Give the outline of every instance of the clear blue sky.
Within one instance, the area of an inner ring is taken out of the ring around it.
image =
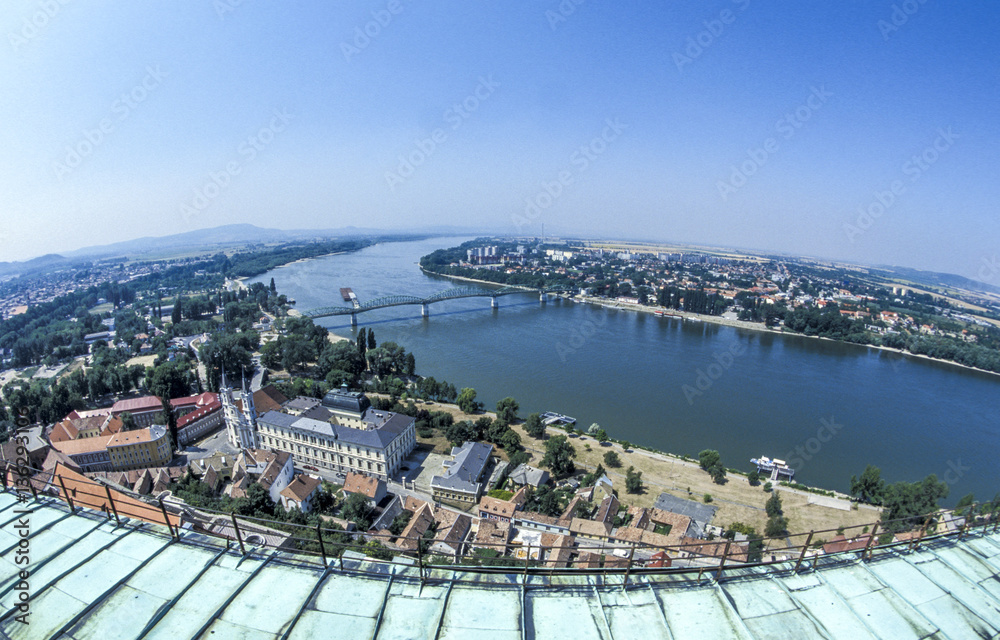
[[[0,9],[0,123],[0,260],[18,260],[88,245],[240,222],[285,228],[475,226],[503,233],[583,234],[727,245],[949,271],[973,277],[1000,251],[998,215],[1000,135],[1000,19],[994,2],[947,3],[936,0],[894,2],[647,2],[594,0],[517,2],[378,0],[369,2],[269,1],[98,3],[81,0],[6,0]],[[858,221],[860,206],[877,215]],[[400,167],[401,156],[418,166]]]

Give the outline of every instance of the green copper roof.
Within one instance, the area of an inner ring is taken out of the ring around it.
[[[828,559],[795,575],[788,565],[728,570],[720,584],[706,575],[632,575],[623,590],[623,575],[527,576],[495,574],[459,574],[434,569],[422,584],[415,566],[385,566],[353,555],[326,571],[290,553],[251,549],[246,558],[217,540],[184,530],[175,542],[164,527],[131,521],[117,527],[101,514],[83,510],[72,516],[63,503],[44,498],[40,503],[18,504],[11,492],[0,494],[0,596],[4,612],[0,632],[6,638],[61,638],[105,640],[121,638],[293,638],[464,639],[480,636],[498,640],[530,638],[583,640],[621,638],[797,638],[995,638],[1000,632],[1000,535],[980,533],[928,542],[914,552],[880,550],[869,563],[843,557]],[[27,624],[17,621],[14,606],[21,592],[29,593]],[[27,547],[29,564],[16,565],[17,549]],[[27,590],[20,589],[18,570],[28,568]],[[27,519],[28,529],[14,528]],[[33,508],[29,515],[15,510]]]

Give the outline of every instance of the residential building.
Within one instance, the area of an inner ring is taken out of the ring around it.
[[[233,473],[233,498],[241,497],[251,482],[256,481],[267,491],[271,500],[276,504],[281,502],[281,493],[291,482],[294,476],[294,468],[291,455],[286,452],[275,452],[257,449],[243,450],[238,456]]]
[[[70,458],[79,468],[82,472],[99,471],[113,471],[107,448],[107,440],[103,438],[84,438],[55,442],[51,445],[54,450]]]
[[[343,491],[346,496],[355,493],[359,493],[363,495],[373,504],[377,504],[383,500],[387,494],[387,487],[385,481],[378,477],[354,472],[349,472],[346,476]]]
[[[317,478],[304,474],[300,474],[293,479],[279,494],[283,508],[288,511],[296,507],[305,514],[311,511],[313,499],[317,490],[321,484],[321,480]]]
[[[528,486],[536,488],[549,483],[549,472],[532,467],[526,464],[519,464],[509,475],[507,479],[517,487]]]
[[[184,412],[177,420],[178,446],[182,447],[203,437],[225,424],[223,405],[215,394],[202,394],[214,397],[206,403],[195,406],[193,410]]]
[[[152,425],[156,422],[163,410],[163,405],[161,399],[155,396],[142,396],[142,397],[120,400],[115,403],[111,409],[111,415],[117,417],[126,412],[131,414],[137,426],[142,427],[147,427]]]
[[[414,512],[406,526],[394,542],[395,546],[404,551],[416,551],[422,536],[435,522],[433,508],[426,503]]]
[[[450,524],[440,522],[433,544],[429,548],[430,552],[449,556],[456,559],[462,555],[464,544],[471,528],[472,518],[464,514],[457,514],[441,509],[440,512],[455,516]]]
[[[501,555],[506,553],[511,534],[511,528],[510,521],[506,522],[487,519],[480,519],[479,526],[472,547],[475,548],[494,551]]]
[[[526,499],[526,491],[523,487],[508,500],[503,500],[489,496],[484,496],[480,499],[479,506],[479,517],[483,519],[488,519],[506,523],[510,523],[515,516],[515,512],[519,510],[523,505]]]
[[[595,540],[606,540],[609,536],[612,528],[611,523],[577,518],[572,518],[569,529],[571,533],[579,537]]]
[[[466,442],[460,447],[454,447],[451,452],[452,460],[447,460],[443,463],[444,471],[442,475],[432,477],[431,482],[432,494],[436,500],[470,504],[475,504],[482,494],[484,477],[492,459],[493,444],[478,442]]]
[[[107,442],[106,446],[113,471],[165,466],[172,460],[173,452],[167,428],[161,424],[142,429],[129,431],[121,431],[110,438]]]

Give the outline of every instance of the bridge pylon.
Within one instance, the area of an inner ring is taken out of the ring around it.
[[[496,309],[499,307],[497,298],[498,297],[495,296],[491,297],[491,307],[492,309]]]
[[[429,308],[427,303],[422,303],[421,306],[421,316],[425,318],[429,317]]]
[[[353,327],[358,327],[357,314],[352,312],[351,315],[351,326]]]

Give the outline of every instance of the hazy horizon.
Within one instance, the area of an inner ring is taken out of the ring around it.
[[[1000,223],[992,211],[1000,186],[995,179],[1000,125],[994,112],[1000,87],[996,9],[985,1],[959,6],[917,1],[807,6],[729,0],[677,6],[562,0],[524,6],[378,0],[340,8],[308,0],[289,4],[227,0],[188,5],[96,6],[65,0],[17,0],[0,7],[0,27],[9,41],[0,56],[5,88],[0,233],[0,261],[18,261],[84,247],[239,223],[282,229],[468,227],[490,233],[548,235],[617,238],[727,247],[953,273],[997,285]]]

